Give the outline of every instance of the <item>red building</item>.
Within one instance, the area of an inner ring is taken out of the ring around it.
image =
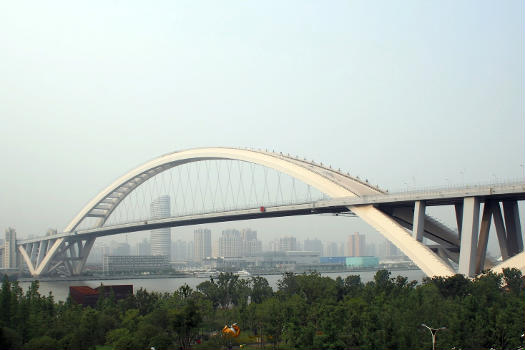
[[[129,296],[133,295],[133,285],[102,285],[94,289],[90,287],[86,286],[69,286],[70,296],[73,302],[80,304],[84,306],[89,306],[94,307],[98,301],[101,296],[106,297],[114,297],[116,301],[127,298]]]

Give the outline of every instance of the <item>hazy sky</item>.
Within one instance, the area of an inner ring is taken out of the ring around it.
[[[0,1],[0,123],[1,127],[0,228],[15,227],[20,235],[44,233],[48,227],[64,228],[82,206],[113,180],[140,163],[174,150],[206,146],[235,146],[268,148],[313,159],[361,176],[390,190],[523,178],[525,153],[524,82],[524,4],[522,0],[509,1],[193,1],[45,1]],[[345,218],[295,218],[226,225],[233,227],[253,226],[268,237],[279,234],[329,237],[337,241],[355,230],[366,231],[358,220]]]

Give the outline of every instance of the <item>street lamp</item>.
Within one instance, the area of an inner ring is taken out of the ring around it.
[[[433,348],[431,349],[435,350],[436,335],[438,331],[447,329],[445,328],[447,327],[434,328],[430,327],[423,323],[422,322],[421,326],[425,327],[431,332],[432,338],[432,344]]]

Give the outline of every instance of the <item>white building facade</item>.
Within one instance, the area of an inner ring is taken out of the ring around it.
[[[3,261],[3,267],[7,269],[12,268],[17,268],[16,240],[16,231],[12,228],[8,228],[5,232],[4,248]]]
[[[212,256],[211,232],[209,229],[198,229],[194,230],[194,240],[193,244],[194,250],[194,261],[200,262],[204,259]]]
[[[151,230],[151,238],[150,242],[151,246],[151,255],[157,255],[168,256],[168,262],[171,258],[171,228],[163,228]],[[152,219],[159,219],[166,218],[171,216],[170,209],[170,198],[167,194],[163,196],[161,196],[153,201],[150,206],[151,216]]]

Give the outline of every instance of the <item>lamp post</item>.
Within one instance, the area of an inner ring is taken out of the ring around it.
[[[445,330],[446,328],[447,327],[434,328],[430,327],[423,323],[421,326],[425,327],[431,332],[432,338],[432,349],[435,350],[436,336],[437,332],[441,330]]]

